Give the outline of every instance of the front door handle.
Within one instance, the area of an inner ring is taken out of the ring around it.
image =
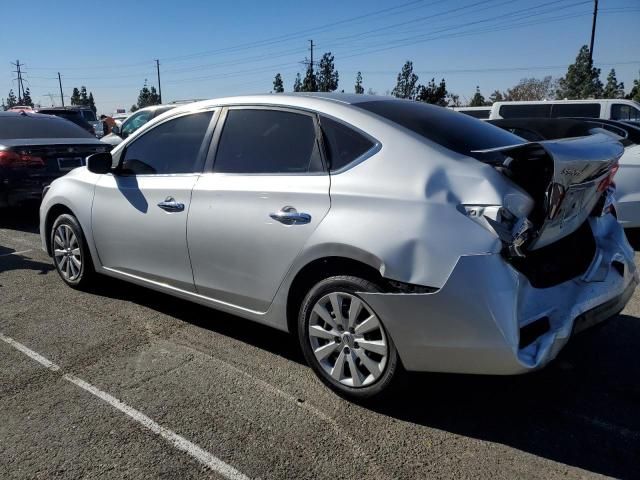
[[[176,202],[173,197],[167,197],[164,201],[157,204],[160,208],[168,212],[179,212],[184,211],[185,207],[184,203]]]
[[[283,224],[288,225],[293,225],[306,224],[310,223],[311,219],[311,215],[307,213],[298,212],[294,207],[290,206],[285,206],[279,211],[275,213],[271,213],[269,216],[273,219]]]

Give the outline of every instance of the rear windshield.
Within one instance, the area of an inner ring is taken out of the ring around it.
[[[379,115],[413,131],[434,142],[456,152],[483,160],[489,159],[471,152],[477,150],[482,150],[525,143],[523,139],[506,131],[482,121],[446,108],[415,101],[391,100],[380,100],[353,104],[355,106]]]
[[[85,120],[89,122],[97,121],[96,116],[93,111],[87,110],[82,110],[81,112]]]
[[[34,114],[18,115],[12,116],[0,116],[0,139],[17,139],[40,138],[95,138],[85,130],[75,124],[61,118],[50,116],[43,116]]]

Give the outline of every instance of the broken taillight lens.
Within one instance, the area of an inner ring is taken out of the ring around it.
[[[0,166],[11,168],[39,168],[45,166],[44,160],[40,157],[30,155],[11,151],[0,151]]]
[[[610,186],[614,185],[614,183],[613,179],[619,168],[619,164],[615,164],[611,169],[609,173],[600,183],[597,188],[598,192],[605,192]]]

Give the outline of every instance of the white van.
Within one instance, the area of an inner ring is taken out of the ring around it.
[[[619,99],[596,99],[594,100],[560,100],[538,101],[496,102],[491,107],[490,119],[536,117],[558,118],[563,117],[586,117],[615,120],[640,122],[640,103],[631,100]]]

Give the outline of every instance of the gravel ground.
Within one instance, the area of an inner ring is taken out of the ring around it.
[[[237,318],[121,282],[105,278],[92,292],[77,292],[65,286],[54,271],[50,260],[39,248],[36,214],[32,211],[0,212],[0,332],[59,365],[58,372],[46,368],[5,342],[0,342],[0,479],[43,478],[222,478],[214,471],[98,397],[69,382],[66,373],[78,377],[114,397],[251,478],[275,479],[332,478],[491,478],[590,478],[602,475],[624,478],[640,478],[640,362],[638,356],[640,341],[640,292],[636,293],[621,315],[574,338],[556,361],[541,372],[519,377],[485,377],[429,374],[411,375],[407,386],[385,403],[366,407],[346,402],[323,387],[303,361],[290,336]]]

